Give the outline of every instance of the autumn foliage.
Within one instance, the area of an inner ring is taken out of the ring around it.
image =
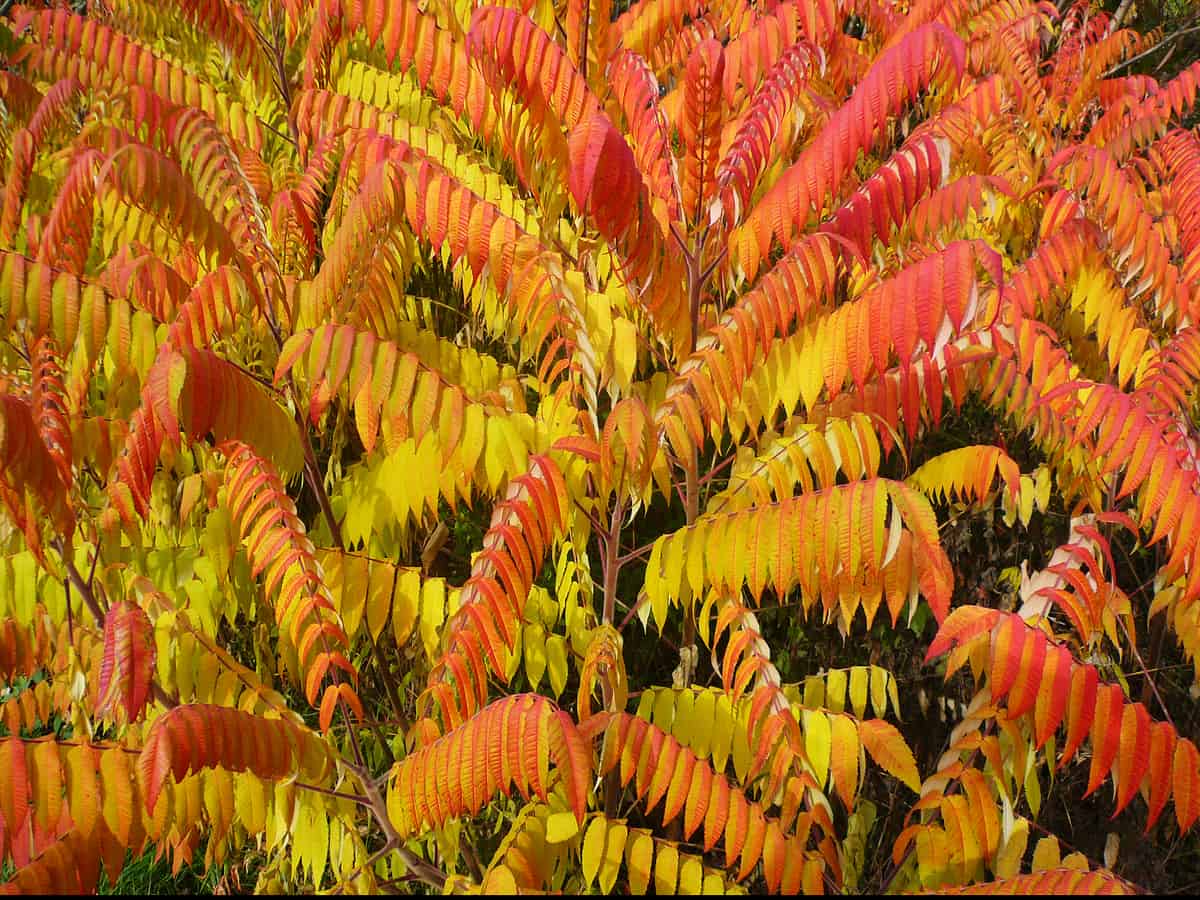
[[[1200,416],[1200,138],[1193,127],[1200,62],[1160,81],[1127,67],[1154,41],[1088,5],[1012,0],[529,0],[487,5],[468,0],[106,0],[10,7],[0,30],[0,892],[90,892],[117,880],[129,854],[219,869],[227,887],[267,891],[700,893],[889,891],[1123,893],[1155,886],[1200,817],[1200,732],[1187,704],[1200,679]]]

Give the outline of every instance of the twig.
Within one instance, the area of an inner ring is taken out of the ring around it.
[[[73,561],[67,554],[61,541],[55,540],[55,547],[63,561],[70,581],[79,592],[85,604],[93,616],[99,626],[103,625],[105,614],[94,594],[89,583],[84,581]]]
[[[384,846],[394,849],[401,857],[406,867],[415,877],[439,891],[443,889],[446,879],[446,874],[404,847],[402,839],[388,816],[386,800],[380,790],[379,784],[362,769],[351,768],[361,782],[367,801],[367,805],[383,831],[387,842]]]
[[[699,485],[705,485],[715,477],[722,470],[734,462],[737,453],[733,453],[720,463],[715,466],[707,473],[699,479]]]
[[[473,879],[477,882],[481,883],[484,879],[484,873],[478,857],[473,846],[469,840],[466,830],[460,831],[460,849],[466,861],[469,870]]]
[[[648,595],[643,592],[639,594],[637,601],[630,607],[627,614],[618,627],[618,632],[623,632],[623,630],[637,611],[642,607],[648,598]]]
[[[1177,41],[1182,37],[1200,31],[1200,25],[1194,25],[1172,33],[1148,49],[1116,64],[1109,69],[1102,75],[1103,80],[1109,78],[1122,69],[1160,50],[1166,45]]]
[[[588,519],[594,530],[598,533],[604,533],[605,529],[603,524],[598,517],[594,513],[583,506],[577,498],[572,497],[572,500],[576,506]]]
[[[64,587],[66,603],[66,611],[68,631],[68,641],[74,646],[73,616],[72,613],[71,583],[69,577],[64,578]]]
[[[608,532],[602,532],[604,549],[603,572],[603,612],[602,623],[611,624],[614,616],[616,597],[617,579],[621,566],[619,555],[619,538],[624,510],[623,498],[618,494],[618,500],[614,503]]]
[[[361,805],[369,805],[366,797],[358,794],[351,794],[342,792],[297,780],[293,782],[296,787],[340,799],[346,799]]]
[[[1120,4],[1110,20],[1106,35],[1111,35],[1121,27],[1133,4],[1133,0],[1121,0]]]
[[[618,563],[622,565],[627,562],[643,557],[653,549],[654,541],[634,549],[625,554],[618,557]]]
[[[389,841],[348,874],[342,878],[338,885],[334,887],[332,893],[337,893],[342,887],[350,882],[365,870],[373,866],[376,862],[387,854],[396,849],[396,845]]]

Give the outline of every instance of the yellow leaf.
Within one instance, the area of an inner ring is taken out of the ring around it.
[[[561,843],[575,836],[579,830],[579,824],[573,812],[569,811],[565,811],[551,814],[546,820],[546,842],[552,844]]]
[[[667,586],[667,594],[676,596],[680,599],[686,601],[690,596],[690,589],[684,579],[685,556],[684,551],[684,541],[678,540],[668,540],[664,548],[662,562],[664,579]],[[660,628],[665,623],[665,619],[659,619]]]
[[[679,870],[679,878],[678,893],[685,895],[698,895],[702,893],[703,883],[703,866],[699,859],[689,856],[681,864]]]
[[[692,691],[686,690],[679,693],[676,699],[674,710],[674,721],[672,727],[672,733],[683,747],[690,747],[694,728],[694,720],[693,713],[696,696]]]
[[[698,619],[698,627],[699,633],[706,644],[710,643],[711,631],[710,625],[712,613],[718,602],[720,595],[715,591],[710,591],[707,597],[702,605]],[[691,554],[689,551],[689,559]]]
[[[728,697],[723,694],[716,698],[713,726],[711,752],[714,769],[719,773],[724,770],[731,749],[734,724],[734,718],[732,708]]]
[[[738,726],[734,729],[731,747],[731,754],[736,778],[740,781],[744,781],[749,775],[749,771],[754,759],[754,754],[749,745],[747,724],[750,708],[748,704],[740,704]]]
[[[654,842],[650,834],[643,831],[636,831],[628,843],[626,849],[626,864],[628,873],[630,894],[639,895],[645,894],[649,882],[653,857],[653,846]]]
[[[313,806],[302,807],[302,811],[298,819],[297,828],[293,833],[295,853],[298,859],[308,867],[314,884],[320,884],[326,867],[329,845],[329,823],[324,808]],[[305,823],[302,828],[299,823]]]
[[[232,823],[234,811],[233,782],[233,775],[221,768],[204,773],[203,798],[209,822],[214,831],[221,833]]]
[[[849,672],[849,695],[852,709],[855,716],[861,719],[865,716],[868,688],[869,670],[863,666],[855,666]]]
[[[1022,818],[1016,821],[1008,838],[1004,843],[999,852],[995,863],[994,872],[997,879],[1001,879],[1014,877],[1020,873],[1021,865],[1027,845],[1029,832],[1028,821]]]
[[[369,582],[367,587],[366,614],[367,626],[373,640],[377,640],[387,620],[392,604],[395,571],[390,565],[376,564],[370,568]]]
[[[1035,873],[1061,867],[1061,852],[1057,838],[1049,836],[1039,840],[1035,848],[1031,865],[1031,872]]]
[[[420,573],[411,569],[402,571],[397,579],[395,592],[393,596],[392,615],[393,632],[398,646],[403,646],[407,641],[417,620],[420,607]]]
[[[545,647],[546,653],[546,663],[551,686],[555,697],[560,695],[565,687],[568,677],[568,658],[566,641],[561,635],[552,635],[546,641]]]
[[[30,750],[27,754],[30,785],[30,808],[36,814],[37,822],[44,828],[49,828],[57,824],[62,805],[63,774],[59,754],[59,747],[55,741],[42,741],[29,746]]]
[[[692,713],[696,722],[710,723],[714,722],[717,697],[713,691],[705,690],[697,696]],[[714,737],[713,729],[709,727],[696,729],[691,748],[698,758],[709,758]]]
[[[646,570],[644,589],[649,601],[648,610],[660,627],[665,622],[668,605],[668,586],[662,575],[662,556],[664,548],[667,544],[666,538],[659,538],[653,546]]]
[[[888,672],[882,668],[870,667],[870,689],[872,710],[875,717],[885,717],[887,712],[888,687],[891,680]]]
[[[91,835],[98,821],[100,813],[100,796],[93,753],[87,746],[77,745],[67,749],[65,771],[66,769],[67,799],[75,827],[85,838]]]
[[[440,643],[441,628],[445,621],[445,581],[440,578],[430,578],[422,585],[421,598],[420,633],[427,654],[430,660],[435,660]]]
[[[530,624],[523,627],[525,672],[531,688],[536,690],[545,672],[547,659],[544,629],[540,625]]]
[[[1052,477],[1049,468],[1044,465],[1037,468],[1035,475],[1036,486],[1035,493],[1036,507],[1043,510],[1048,508],[1052,486]]]
[[[1061,868],[1068,869],[1073,869],[1077,871],[1084,872],[1089,871],[1090,867],[1086,856],[1080,852],[1073,852],[1061,860]]]
[[[828,672],[826,679],[826,704],[828,709],[833,712],[842,712],[844,708],[848,683],[847,672],[843,669],[835,669]]]
[[[524,646],[524,634],[523,629],[516,633],[514,646],[507,651],[504,676],[506,681],[511,681],[520,667],[523,658]]]
[[[803,703],[805,706],[813,708],[822,707],[825,705],[825,679],[813,674],[805,679]]]
[[[1035,819],[1040,811],[1042,797],[1037,765],[1029,765],[1026,771],[1024,782],[1024,786],[1026,798]]]
[[[266,789],[258,777],[248,773],[239,773],[235,780],[235,811],[238,819],[249,834],[253,835],[261,833],[266,828]]]
[[[804,710],[802,723],[803,727],[806,754],[813,769],[813,773],[819,787],[823,788],[828,781],[832,749],[832,732],[828,717],[822,713]]]
[[[1031,491],[1021,490],[1019,494],[1019,517],[1022,525],[1028,526],[1033,511],[1034,499],[1034,492]]]
[[[481,885],[483,893],[488,895],[515,896],[518,892],[518,887],[512,871],[504,865],[498,865],[487,872]]]
[[[604,855],[608,825],[607,821],[602,817],[597,816],[590,824],[584,838],[582,850],[582,864],[585,888],[590,888],[598,873]]]
[[[723,878],[717,873],[709,873],[704,876],[702,893],[706,895],[712,895],[721,896],[725,894],[725,883]]]
[[[625,849],[625,844],[628,831],[626,825],[613,823],[608,829],[604,848],[604,852],[599,871],[599,885],[604,894],[611,894],[616,882]]]
[[[675,894],[678,875],[678,850],[667,843],[659,847],[655,863],[654,879],[656,896],[669,895]]]
[[[675,692],[671,690],[658,690],[654,694],[651,718],[652,723],[666,732],[671,732],[674,719],[675,705]]]
[[[353,637],[358,631],[363,617],[368,591],[368,560],[362,557],[340,554],[341,560],[342,577],[340,586],[342,593],[338,606],[344,629],[347,635]]]
[[[480,406],[474,404],[466,408],[463,423],[463,428],[456,451],[459,464],[464,473],[473,473],[485,447],[486,422],[483,410]]]
[[[943,882],[950,859],[949,843],[945,832],[936,828],[923,828],[917,834],[916,843],[918,864],[921,883],[926,889],[935,889]]]
[[[894,677],[887,677],[887,689],[889,697],[892,703],[893,709],[897,719],[902,720],[901,712],[896,681]]]
[[[623,390],[628,390],[633,380],[637,362],[637,351],[639,340],[638,330],[634,323],[624,318],[613,319],[613,339],[612,344],[614,364],[614,378]]]
[[[121,844],[128,844],[134,814],[133,791],[129,766],[125,753],[113,750],[101,754],[100,774],[103,787],[103,815],[106,824]]]

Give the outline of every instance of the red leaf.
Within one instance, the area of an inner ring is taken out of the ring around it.
[[[597,112],[572,129],[568,142],[570,163],[568,182],[573,197],[581,210],[590,211],[601,234],[611,240],[621,236],[629,227],[638,211],[636,198],[641,187],[641,179],[632,151],[604,113]]]
[[[149,697],[156,658],[156,648],[153,637],[153,626],[144,610],[136,604],[126,601],[118,601],[111,606],[105,618],[104,629],[104,647],[102,659],[96,712],[97,716],[110,716],[118,709],[123,710],[127,722],[133,722],[138,718]]]

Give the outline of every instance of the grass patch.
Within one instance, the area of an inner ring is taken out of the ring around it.
[[[152,847],[136,859],[127,854],[127,862],[116,882],[110,884],[105,873],[101,872],[97,893],[103,895],[212,895],[219,880],[225,868],[219,865],[206,870],[202,853],[198,852],[190,865],[185,866],[176,874],[172,874],[170,862],[167,856],[156,860],[155,851]]]

